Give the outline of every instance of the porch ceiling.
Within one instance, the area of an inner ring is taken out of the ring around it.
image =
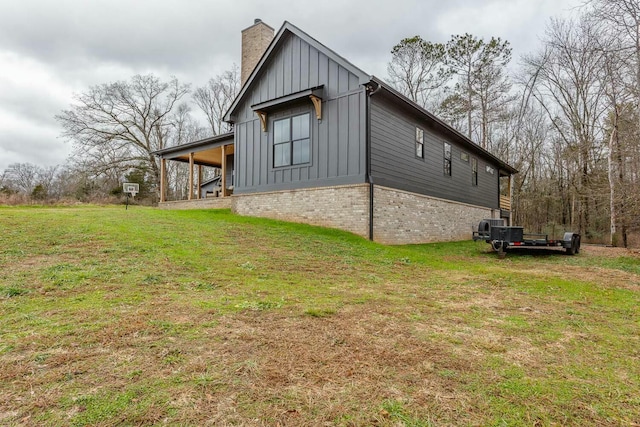
[[[194,152],[194,163],[198,165],[202,165],[216,167],[222,167],[222,147],[217,147]],[[188,163],[189,161],[189,153],[174,156],[167,156],[168,160],[180,161]],[[234,145],[226,145],[226,155],[234,153]]]

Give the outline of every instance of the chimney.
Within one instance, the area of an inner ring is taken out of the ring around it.
[[[241,86],[245,83],[265,51],[274,37],[274,29],[266,24],[260,19],[255,19],[254,24],[242,31],[242,46],[241,69]]]

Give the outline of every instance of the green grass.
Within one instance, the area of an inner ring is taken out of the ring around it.
[[[640,418],[640,257],[629,252],[584,250],[581,255],[513,253],[500,260],[485,243],[464,242],[403,246],[382,246],[341,231],[283,222],[236,216],[225,210],[165,211],[139,207],[84,206],[78,207],[0,207],[0,425],[336,425],[429,426],[452,425],[634,425]]]

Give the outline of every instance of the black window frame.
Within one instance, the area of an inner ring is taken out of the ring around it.
[[[443,171],[445,176],[452,177],[452,145],[446,142],[443,142]]]
[[[474,157],[471,157],[471,162],[472,182],[472,186],[477,186],[478,184],[478,159]]]
[[[275,119],[271,122],[272,136],[272,169],[278,169],[303,165],[311,163],[311,138],[312,130],[311,113],[307,111],[306,112],[294,114],[288,116]],[[293,119],[303,116],[307,116],[308,124],[308,133],[305,138],[293,138]],[[294,149],[297,142],[304,141],[308,141],[308,148],[306,161],[295,163],[294,160]],[[288,121],[289,135],[287,141],[276,142],[276,123],[287,120]],[[289,155],[289,162],[285,164],[276,165],[276,146],[288,145]]]
[[[415,137],[415,149],[414,153],[416,157],[416,158],[423,159],[425,158],[424,153],[424,129],[418,126],[416,126]],[[418,154],[418,149],[420,149],[420,154]]]

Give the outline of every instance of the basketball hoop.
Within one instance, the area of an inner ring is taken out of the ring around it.
[[[123,183],[123,189],[124,193],[126,193],[127,197],[126,206],[126,211],[128,208],[129,196],[134,197],[139,193],[139,184],[137,183]]]

